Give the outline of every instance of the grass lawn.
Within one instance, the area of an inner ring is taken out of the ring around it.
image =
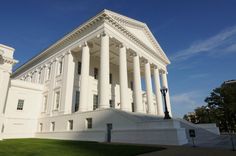
[[[128,145],[122,144],[107,144],[94,142],[72,141],[59,140],[41,139],[10,139],[1,141],[0,142],[0,156],[135,156],[135,155],[149,152],[156,151],[164,149],[164,148],[145,146]]]

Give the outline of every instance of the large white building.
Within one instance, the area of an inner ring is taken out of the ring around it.
[[[12,74],[12,66],[18,61],[13,58],[14,49],[4,45],[0,45],[0,129],[1,127],[0,139],[13,138],[23,138],[30,137],[81,140],[123,142],[136,143],[181,145],[189,142],[189,138],[186,132],[188,128],[197,128],[190,124],[178,119],[164,120],[163,99],[160,90],[163,87],[168,88],[167,77],[167,66],[170,62],[146,24],[108,10],[104,10],[71,32],[42,52],[24,64]],[[171,107],[169,94],[169,90],[166,97],[167,107],[171,116]],[[145,80],[145,90],[142,89],[141,79]],[[209,128],[206,133],[210,132]]]

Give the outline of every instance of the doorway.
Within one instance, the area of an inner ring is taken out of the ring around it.
[[[107,142],[110,143],[111,141],[111,135],[112,125],[113,124],[109,123],[107,125]]]

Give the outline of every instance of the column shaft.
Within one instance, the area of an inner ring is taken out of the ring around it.
[[[100,61],[100,66],[99,83],[99,108],[109,108],[109,73],[109,37],[106,35],[102,35],[101,38],[101,44]]]
[[[140,65],[139,56],[137,55],[133,57],[133,68],[134,72],[133,70],[134,87],[134,107],[135,105],[134,109],[135,109],[134,111],[136,112],[143,113],[144,109],[143,108],[142,99],[142,95],[141,80]]]
[[[151,76],[150,65],[148,61],[145,65],[145,77],[146,91],[146,95],[148,107],[148,114],[155,114],[155,111],[153,107],[153,98],[152,87]]]
[[[154,73],[155,89],[156,100],[157,108],[157,115],[160,116],[164,116],[163,106],[162,97],[160,90],[161,89],[160,86],[160,76],[159,69],[157,68],[154,69]]]
[[[127,98],[128,92],[128,86],[127,69],[127,64],[126,49],[125,47],[121,47],[119,50],[120,55],[119,58],[119,67],[120,65],[119,73],[120,89],[120,104],[121,110],[127,111],[131,111],[131,104],[129,100],[129,98]]]
[[[87,110],[88,98],[88,92],[89,76],[89,70],[90,58],[89,47],[87,45],[82,48],[82,62],[81,60],[82,64],[81,73],[80,86],[80,90],[79,107],[79,111],[85,111]]]
[[[62,96],[62,111],[63,109],[65,113],[72,113],[73,98],[74,82],[75,64],[73,56],[70,51],[66,56],[65,54],[65,61],[64,65],[63,80],[64,80],[63,83]]]

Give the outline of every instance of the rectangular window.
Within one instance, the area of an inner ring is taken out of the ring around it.
[[[40,123],[39,126],[39,132],[42,132],[43,130],[43,123]]]
[[[130,85],[131,90],[133,90],[133,80],[132,82],[131,80]]]
[[[63,66],[62,59],[59,63],[58,72],[58,74],[59,76],[62,72],[62,68]]]
[[[132,103],[131,107],[132,105],[132,112],[134,112],[134,103],[132,101],[131,105]]]
[[[55,122],[51,122],[50,129],[51,131],[55,131]]]
[[[113,108],[113,100],[109,100],[110,108]]]
[[[92,129],[92,118],[87,118],[86,121],[87,125],[87,129]]]
[[[80,76],[81,72],[81,62],[78,62],[77,72]]]
[[[68,123],[68,130],[73,130],[73,120],[69,120]]]
[[[23,110],[24,102],[24,100],[23,99],[19,99],[18,102],[17,106],[17,110]]]
[[[94,68],[94,79],[98,79],[98,68]]]
[[[46,112],[47,108],[47,101],[48,97],[46,96],[44,96],[43,107],[42,112]]]
[[[55,110],[58,110],[60,105],[60,91],[57,91],[55,94]]]
[[[75,104],[75,112],[79,110],[79,104],[80,92],[78,91],[76,91]]]
[[[93,110],[96,110],[98,107],[98,95],[93,95]]]
[[[112,74],[110,72],[109,79],[109,83],[112,84]]]
[[[4,131],[4,124],[2,124],[1,131],[2,134]]]

